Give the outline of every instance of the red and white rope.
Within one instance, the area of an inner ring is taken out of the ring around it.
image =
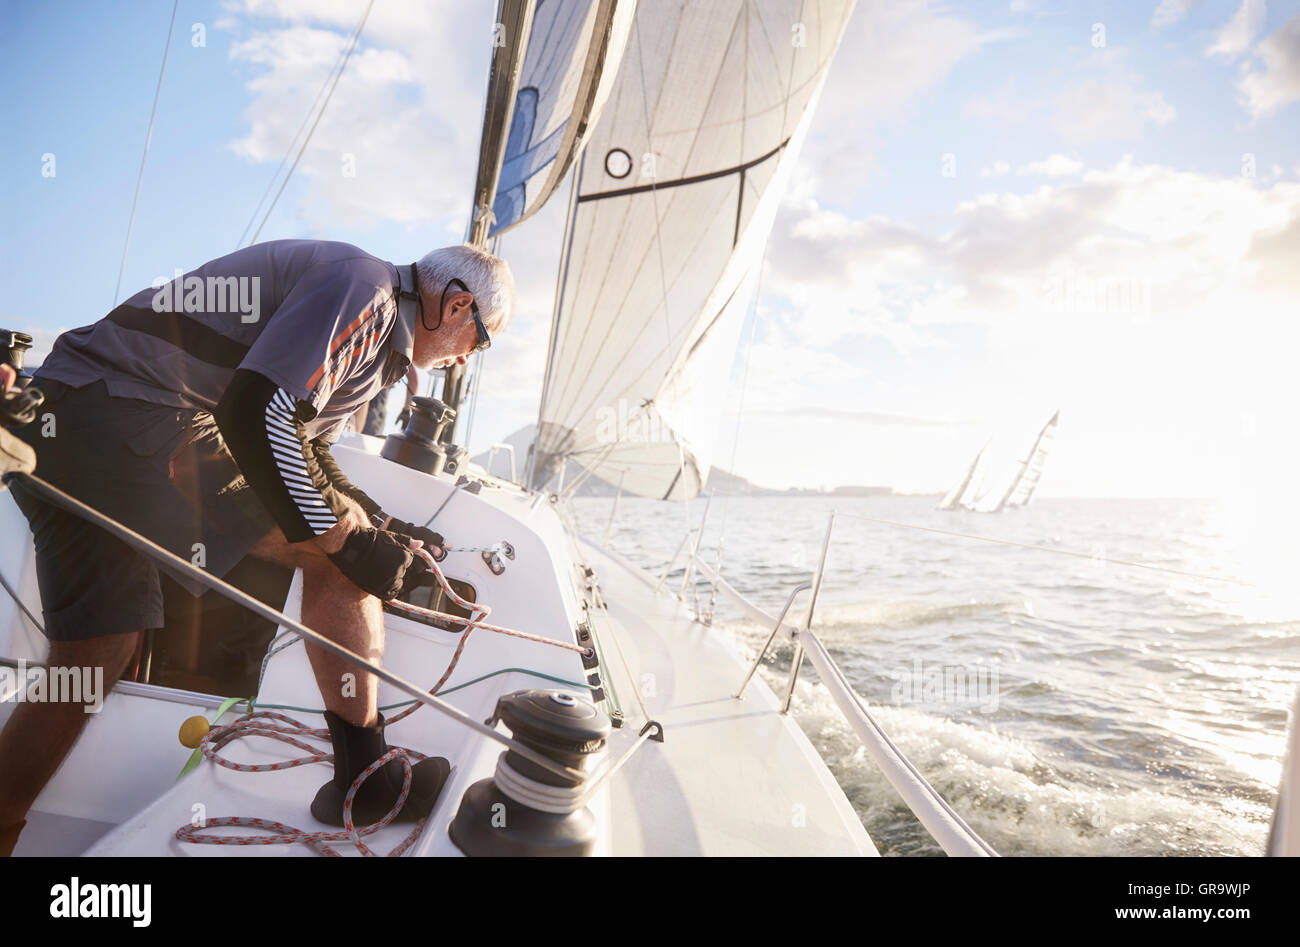
[[[364,856],[376,855],[361,839],[384,828],[400,812],[410,791],[413,765],[427,757],[413,750],[394,746],[355,778],[344,799],[344,832],[307,832],[274,820],[236,816],[207,819],[202,826],[186,825],[176,831],[177,840],[199,844],[247,846],[302,843],[327,856],[341,855],[329,843],[352,843]],[[239,772],[273,772],[315,763],[333,762],[335,754],[323,752],[299,738],[329,740],[329,730],[312,728],[289,716],[271,711],[259,711],[247,714],[229,724],[212,728],[200,742],[204,757],[217,765]],[[449,598],[472,614],[467,618],[392,600],[386,604],[409,614],[461,623],[465,626],[450,663],[430,692],[436,694],[454,671],[472,630],[478,628],[586,654],[584,647],[482,622],[490,613],[490,607],[466,600],[454,591],[431,555],[425,549],[416,550]],[[403,789],[389,814],[374,824],[358,830],[353,821],[352,803],[356,793],[368,778],[393,758],[401,761],[404,768]],[[259,736],[287,743],[306,752],[307,756],[265,764],[238,763],[221,756],[219,751],[231,742],[249,736]],[[417,839],[428,818],[424,818],[387,856],[392,857],[403,855]],[[204,834],[209,828],[244,827],[274,833],[270,835],[220,835]],[[386,721],[390,725],[412,714],[423,705],[418,703]]]

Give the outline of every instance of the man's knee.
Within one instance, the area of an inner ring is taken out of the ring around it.
[[[303,571],[304,593],[311,598],[326,596],[333,600],[363,600],[369,595],[344,575],[316,542],[289,543],[280,530],[276,528],[266,536],[250,551],[250,555]]]

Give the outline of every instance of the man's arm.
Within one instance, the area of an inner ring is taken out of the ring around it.
[[[330,453],[330,445],[322,439],[318,438],[309,443],[314,452],[318,465],[335,491],[347,500],[355,503],[368,523],[382,530],[389,530],[421,541],[438,562],[446,557],[445,542],[442,535],[428,528],[394,518],[383,510],[378,503],[349,481]]]
[[[338,552],[351,532],[371,526],[361,508],[335,489],[318,463],[315,451],[304,441],[298,401],[266,377],[250,370],[237,370],[213,415],[230,451],[253,490],[290,543],[316,539],[326,552]]]
[[[308,442],[316,463],[324,475],[329,485],[339,494],[347,500],[351,500],[362,513],[368,522],[380,528],[387,528],[387,520],[392,518],[384,514],[379,504],[348,479],[332,456],[329,443],[321,437]],[[382,514],[383,522],[376,523],[374,519],[375,514]]]
[[[252,489],[271,514],[289,542],[316,541],[345,576],[362,589],[387,601],[399,595],[404,587],[426,569],[424,561],[414,556],[405,537],[371,527],[358,503],[335,489],[319,466],[314,451],[303,436],[300,402],[272,381],[254,371],[238,369],[213,414],[230,451]]]

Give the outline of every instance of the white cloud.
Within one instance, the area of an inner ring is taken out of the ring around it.
[[[444,219],[458,232],[468,211],[481,118],[482,84],[487,67],[490,14],[468,0],[435,6],[410,1],[378,3],[272,222],[295,232],[322,232],[334,224],[384,220],[414,222]],[[237,153],[266,166],[268,175],[286,151],[344,48],[366,4],[341,0],[323,3],[294,0],[248,0],[238,8],[245,35],[231,46],[231,59],[248,70],[247,132],[230,146]],[[465,42],[466,37],[485,37],[482,43]]]
[[[1063,177],[1074,176],[1081,172],[1084,166],[1083,162],[1058,154],[1054,154],[1043,160],[1023,165],[1016,170],[1016,174],[1020,176],[1032,175],[1050,177]]]
[[[1294,400],[1287,361],[1300,341],[1300,330],[1287,316],[1300,283],[1293,261],[1300,252],[1300,184],[1206,175],[1126,160],[1070,178],[1053,178],[1029,194],[989,193],[956,205],[947,231],[936,236],[883,216],[857,220],[809,201],[785,211],[776,224],[764,282],[770,314],[762,324],[760,366],[782,380],[765,407],[813,408],[804,429],[782,427],[779,417],[746,422],[746,437],[827,437],[860,464],[866,481],[941,488],[926,477],[947,475],[935,444],[941,433],[882,434],[875,413],[915,418],[971,418],[1033,424],[1032,412],[1065,407],[1080,451],[1073,491],[1203,492],[1238,475],[1234,466],[1210,452],[1225,405],[1262,404],[1274,423]],[[742,451],[740,470],[778,482],[844,481],[846,475],[774,466],[754,447]],[[913,384],[893,389],[877,385],[877,364],[896,365]],[[1142,471],[1124,476],[1104,466],[1126,450],[1143,457]],[[1149,455],[1152,425],[1166,429],[1165,454]],[[912,451],[915,460],[879,458],[889,444]],[[892,356],[863,356],[883,349]]]
[[[1161,0],[1160,4],[1153,13],[1151,21],[1152,26],[1158,28],[1170,25],[1184,18],[1197,4],[1199,0]]]
[[[1052,120],[1055,130],[1066,140],[1075,143],[1111,140],[1127,140],[1138,136],[1148,124],[1164,125],[1176,118],[1176,112],[1160,92],[1141,89],[1138,76],[1115,76],[1085,80],[1058,96]]]
[[[992,166],[980,169],[979,174],[982,177],[986,177],[1001,176],[1007,174],[1010,170],[1010,163],[1003,161],[996,161]]]
[[[923,92],[940,84],[956,65],[999,37],[981,32],[977,23],[928,4],[876,0],[857,5],[826,83],[802,158],[809,174],[827,188],[849,194],[877,172],[870,140],[874,127],[906,116],[906,108]]]
[[[1216,35],[1213,43],[1207,50],[1207,54],[1232,59],[1238,57],[1248,49],[1262,25],[1266,14],[1266,0],[1242,0],[1240,7]]]
[[[984,121],[994,121],[1006,124],[1021,124],[1033,116],[1041,107],[1041,103],[1021,97],[1016,90],[1014,81],[1007,83],[990,95],[980,95],[968,101],[962,109],[965,115]]]
[[[1244,69],[1238,85],[1241,98],[1253,116],[1260,117],[1300,99],[1300,13],[1290,19],[1259,44],[1254,53],[1255,57],[1262,62],[1262,66],[1249,66]]]

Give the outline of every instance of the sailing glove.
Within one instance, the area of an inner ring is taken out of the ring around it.
[[[344,575],[359,587],[385,601],[395,598],[407,587],[414,584],[428,567],[423,560],[414,554],[405,538],[390,531],[369,529],[351,532],[339,552],[327,554]]]
[[[444,560],[447,554],[444,538],[441,534],[422,526],[418,526],[392,517],[387,527],[388,531],[396,533],[420,540],[436,561],[440,562]]]

